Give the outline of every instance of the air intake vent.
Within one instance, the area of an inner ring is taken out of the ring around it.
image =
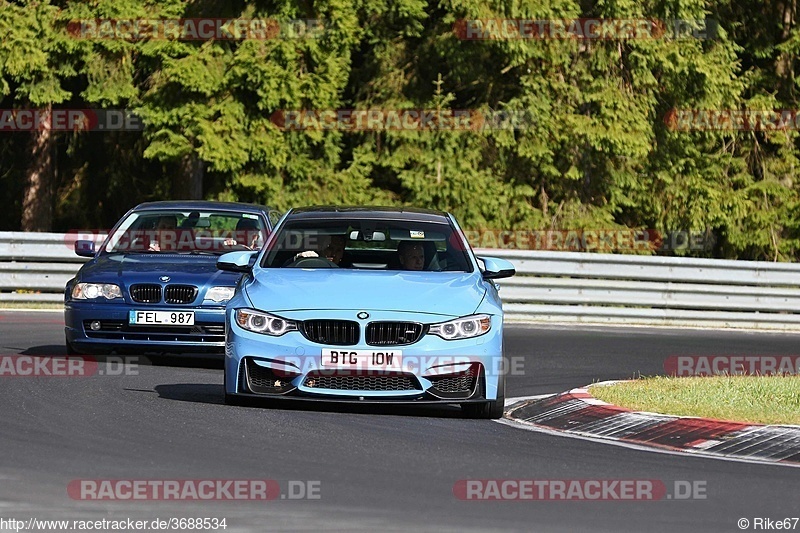
[[[195,299],[198,291],[197,287],[189,285],[169,285],[165,288],[164,297],[166,304],[191,304]]]
[[[312,372],[307,375],[303,383],[305,387],[319,389],[358,391],[398,391],[421,390],[419,383],[413,375],[407,374],[394,374],[386,373],[382,374],[340,375],[318,372]]]
[[[383,346],[395,346],[412,344],[418,341],[424,332],[424,327],[422,324],[410,322],[372,322],[367,326],[366,335],[366,341],[368,345]]]
[[[130,286],[130,295],[134,302],[141,303],[159,303],[161,300],[161,286],[156,284],[139,284]]]

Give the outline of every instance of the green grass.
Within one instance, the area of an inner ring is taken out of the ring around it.
[[[744,422],[770,424],[800,424],[800,375],[785,376],[650,377],[606,386],[592,386],[590,392],[596,398],[615,405],[632,409],[673,415],[692,416]]]

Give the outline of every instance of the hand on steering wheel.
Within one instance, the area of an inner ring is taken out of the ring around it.
[[[338,268],[337,264],[325,258],[319,257],[301,257],[288,265],[289,267],[310,268]]]

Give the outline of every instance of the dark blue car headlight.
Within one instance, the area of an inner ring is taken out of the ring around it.
[[[122,292],[119,286],[115,284],[83,283],[78,283],[73,286],[71,293],[71,297],[74,299],[95,299],[102,298],[109,299],[122,298]]]
[[[470,338],[482,335],[491,330],[491,316],[484,314],[463,317],[445,322],[430,325],[428,333],[436,335],[446,340],[453,340]]]
[[[235,291],[235,287],[225,286],[214,286],[209,289],[206,294],[204,299],[212,301],[218,303],[226,302],[232,298]]]
[[[244,329],[252,332],[274,336],[280,336],[290,331],[297,331],[297,326],[296,322],[279,317],[263,312],[250,309],[236,309],[234,312],[234,318],[237,324]]]

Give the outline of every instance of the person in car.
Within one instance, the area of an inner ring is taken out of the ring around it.
[[[223,244],[227,247],[239,245],[251,250],[256,250],[260,248],[261,235],[258,221],[250,218],[242,218],[237,223],[235,230],[234,237],[227,238]]]
[[[149,245],[149,251],[167,251],[174,247],[176,241],[177,219],[176,215],[164,215],[159,217],[155,230],[155,236]]]
[[[410,241],[401,241],[397,249],[399,263],[404,270],[423,270],[425,265],[425,251],[422,243]]]
[[[310,250],[298,253],[292,258],[291,262],[295,262],[304,258],[315,258],[320,257],[324,258],[338,266],[342,259],[344,252],[346,243],[346,239],[345,235],[338,234],[336,235],[320,235],[318,238],[317,250]]]

